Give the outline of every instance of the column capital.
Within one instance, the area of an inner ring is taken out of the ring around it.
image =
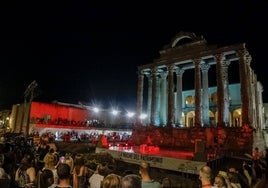
[[[248,60],[246,59],[249,55],[249,52],[244,48],[242,49],[241,49],[237,51],[237,56],[238,54],[239,58],[244,60],[244,61]]]
[[[204,72],[208,72],[208,71],[210,67],[210,65],[206,63],[204,63],[200,65],[200,67],[203,73]]]
[[[151,69],[151,73],[154,75],[156,75],[160,72],[158,72],[158,68],[156,66]]]
[[[164,71],[160,73],[160,77],[163,79],[165,79],[167,77],[168,73],[165,71]]]
[[[219,53],[214,55],[216,62],[221,62],[222,61],[224,57],[223,53]]]
[[[201,60],[201,58],[194,58],[193,61],[194,64],[200,64]]]
[[[252,60],[252,56],[248,53],[246,55],[246,61],[249,66]]]
[[[177,67],[176,72],[177,76],[182,76],[185,71],[184,69]]]
[[[149,71],[145,71],[147,72],[144,72],[144,74],[149,80],[152,76],[151,73]]]
[[[144,70],[139,70],[138,69],[137,74],[140,76],[145,74]]]
[[[174,64],[169,64],[171,65],[167,65],[168,72],[169,71],[174,71]]]
[[[224,68],[228,68],[229,64],[230,66],[230,61],[228,60],[224,60],[223,62],[222,60],[222,65]]]

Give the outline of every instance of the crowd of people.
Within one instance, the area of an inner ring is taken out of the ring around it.
[[[160,180],[154,178],[151,174],[151,168],[149,163],[141,162],[138,166],[138,173],[130,169],[123,174],[119,173],[116,169],[111,169],[107,163],[103,163],[90,166],[86,165],[85,154],[79,153],[63,153],[44,143],[37,146],[30,146],[24,140],[12,145],[7,143],[1,145],[0,166],[0,187],[3,188],[65,188],[171,188],[182,187],[175,184],[168,176]],[[259,151],[259,148],[255,148],[252,154],[252,160],[245,161],[240,168],[233,166],[229,166],[224,170],[216,172],[209,166],[205,166],[200,169],[199,176],[197,183],[192,188],[204,187],[231,188],[263,188],[267,185],[268,171],[266,167],[268,163],[268,149],[264,152]]]

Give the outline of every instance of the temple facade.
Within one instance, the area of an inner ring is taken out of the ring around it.
[[[264,110],[262,98],[263,87],[250,65],[252,58],[246,47],[246,43],[241,43],[225,46],[209,45],[205,39],[201,36],[197,36],[193,33],[189,32],[179,32],[160,52],[160,57],[156,59],[152,62],[138,67],[137,111],[138,114],[147,113],[147,120],[136,119],[136,125],[148,126],[191,127],[240,127],[243,125],[247,125],[253,128],[260,129],[265,128],[264,115]],[[188,89],[191,85],[194,89]]]

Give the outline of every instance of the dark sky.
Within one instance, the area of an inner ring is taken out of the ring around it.
[[[245,42],[253,59],[251,65],[255,71],[259,81],[264,85],[264,102],[268,102],[268,83],[266,83],[266,69],[267,39],[268,7],[266,1],[255,1],[251,3],[243,1],[217,1],[213,4],[207,4],[203,1],[189,2],[180,5],[181,1],[165,1],[146,3],[142,3],[126,1],[122,3],[108,1],[98,4],[88,3],[91,1],[66,1],[34,1],[25,3],[25,1],[15,2],[8,1],[0,4],[0,60],[1,64],[0,83],[0,109],[10,109],[13,104],[22,103],[25,89],[34,79],[38,84],[36,91],[36,96],[34,100],[48,102],[55,100],[62,102],[77,104],[79,101],[92,104],[131,106],[135,108],[136,100],[137,76],[136,71],[138,65],[149,63],[159,56],[159,51],[180,31],[194,32],[198,36],[203,35],[209,44],[217,44],[226,45],[241,42]]]

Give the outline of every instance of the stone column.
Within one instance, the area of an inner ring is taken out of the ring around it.
[[[195,127],[200,127],[202,126],[201,113],[201,82],[200,65],[200,59],[194,59],[193,61],[195,68],[195,121],[194,123]]]
[[[172,64],[173,65],[169,65],[167,66],[168,72],[168,122],[167,126],[172,127],[173,127],[174,123],[174,80],[173,82],[174,77],[173,72],[174,74],[174,65]]]
[[[155,121],[154,125],[155,125],[159,126],[160,124],[160,107],[161,99],[160,84],[160,80],[161,80],[157,75],[156,80],[156,106],[155,117]]]
[[[151,115],[151,110],[152,94],[152,78],[151,73],[147,73],[146,75],[148,82],[148,90],[147,105],[147,121],[148,125],[150,123]]]
[[[152,97],[151,110],[150,125],[155,125],[155,121],[156,109],[156,104],[157,100],[156,102],[157,96],[157,86],[156,88],[157,82],[157,73],[158,75],[157,67],[153,67],[152,72]]]
[[[217,88],[217,108],[218,116],[217,121],[218,119],[217,126],[221,127],[224,126],[225,126],[224,117],[224,109],[223,111],[224,105],[224,86],[222,65],[223,63],[223,54],[217,54],[215,55],[216,65],[216,70]]]
[[[226,126],[229,126],[230,122],[229,124],[230,118],[229,113],[230,111],[229,106],[230,108],[230,103],[229,96],[230,98],[229,87],[228,70],[228,66],[230,65],[230,61],[223,61],[222,64],[222,72],[223,70],[222,74],[223,82],[224,92],[223,94],[224,98],[223,115],[224,115],[223,117],[223,121],[224,121]]]
[[[160,117],[160,121],[162,125],[167,125],[167,77],[168,73],[167,72],[163,72],[160,74],[161,78],[161,104]]]
[[[254,83],[253,80],[253,76],[254,74],[250,66],[250,64],[252,60],[251,54],[247,53],[246,58],[246,70],[248,77],[248,96],[256,96],[253,93],[253,88],[252,83]],[[254,118],[254,106],[253,106],[254,104],[253,97],[249,97],[249,101],[248,104],[249,104],[248,108],[248,112],[249,116],[248,115],[248,120],[250,124],[249,125],[253,126]]]
[[[185,70],[179,68],[179,67],[176,69],[177,81],[177,100],[175,116],[176,121],[174,122],[176,123],[180,126],[182,126],[182,78],[184,71]]]
[[[202,105],[202,112],[203,118],[202,116],[203,121],[203,125],[205,126],[209,126],[210,125],[209,118],[209,93],[208,76],[208,71],[210,67],[210,65],[205,63],[203,64],[200,65],[200,66],[202,73]]]
[[[242,125],[246,125],[251,126],[251,122],[249,120],[249,98],[248,85],[249,80],[247,72],[246,64],[248,60],[247,57],[248,53],[245,48],[241,50],[238,50],[239,64],[240,83],[241,85],[241,99],[242,105],[241,103],[242,109]]]
[[[138,78],[137,99],[137,114],[138,114],[136,118],[136,125],[141,125],[141,119],[139,117],[142,113],[143,97],[143,93],[144,81],[144,77],[143,70],[138,70]]]

